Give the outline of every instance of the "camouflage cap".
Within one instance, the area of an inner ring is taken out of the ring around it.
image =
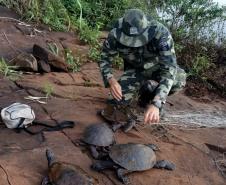
[[[129,9],[124,15],[123,17],[119,19],[115,27],[111,32],[113,34],[117,41],[126,46],[131,47],[138,47],[142,46],[146,44],[150,41],[150,36],[149,32],[150,20],[141,10],[137,9]]]

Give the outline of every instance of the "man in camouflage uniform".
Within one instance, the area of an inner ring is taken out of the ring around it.
[[[101,57],[99,64],[104,81],[105,87],[109,87],[114,100],[120,102],[124,97],[124,103],[131,103],[139,89],[144,89],[149,90],[149,95],[153,94],[152,98],[146,102],[146,110],[144,114],[144,122],[147,123],[159,122],[160,110],[166,99],[169,93],[173,93],[181,89],[185,86],[186,74],[183,69],[179,68],[177,64],[173,40],[171,35],[167,28],[160,23],[145,15],[141,10],[135,9],[131,9],[126,12],[124,16],[118,20],[116,26],[112,29],[104,43],[103,46]],[[114,78],[112,71],[112,64],[114,57],[119,54],[119,55],[124,61],[124,73],[118,81]],[[144,93],[144,97],[148,92]]]

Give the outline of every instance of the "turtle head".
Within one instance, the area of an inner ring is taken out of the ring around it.
[[[52,150],[50,149],[46,149],[46,155],[48,163],[49,168],[55,161],[55,156]]]
[[[158,151],[159,149],[159,147],[157,145],[153,144],[144,144],[153,150],[154,151]]]

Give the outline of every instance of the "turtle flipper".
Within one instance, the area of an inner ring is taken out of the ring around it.
[[[96,148],[96,147],[92,145],[89,147],[90,149],[91,154],[94,159],[98,159],[99,157],[99,153]]]
[[[117,176],[123,183],[124,184],[128,185],[129,184],[130,184],[129,178],[125,175],[128,174],[130,171],[127,170],[122,168],[118,168],[117,171]]]
[[[46,155],[48,163],[48,166],[51,166],[55,161],[55,156],[52,150],[48,149],[46,151]]]
[[[112,127],[113,132],[115,132],[119,129],[124,126],[124,123],[114,123],[113,122]]]
[[[158,160],[154,166],[154,168],[162,169],[173,170],[176,168],[175,164],[169,161],[165,160],[160,160],[159,162]]]
[[[153,144],[144,144],[153,150],[154,151],[158,151],[159,149],[159,147],[157,145]]]
[[[41,185],[53,185],[50,181],[48,176],[45,176],[42,181]]]
[[[124,125],[123,130],[123,131],[127,133],[128,132],[134,127],[135,127],[136,123],[136,121],[134,120],[130,120]]]
[[[110,169],[114,168],[115,164],[115,163],[111,161],[106,161],[100,160],[92,164],[91,168],[97,171],[102,171],[106,169]]]

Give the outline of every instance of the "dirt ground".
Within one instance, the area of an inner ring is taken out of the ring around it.
[[[104,88],[97,64],[92,62],[88,62],[82,66],[81,71],[73,74],[52,72],[47,74],[25,74],[17,81],[13,82],[2,76],[0,78],[0,108],[4,108],[12,103],[17,102],[25,103],[31,105],[34,110],[37,119],[43,121],[48,121],[54,124],[63,120],[73,120],[78,124],[72,129],[67,129],[57,132],[46,132],[42,135],[40,134],[32,136],[24,132],[18,133],[5,127],[3,123],[0,124],[0,185],[40,185],[41,181],[47,170],[47,161],[45,157],[45,152],[46,148],[51,148],[60,160],[78,165],[89,174],[98,180],[100,185],[117,185],[121,184],[112,171],[106,171],[100,174],[90,169],[93,160],[86,149],[76,145],[76,141],[81,138],[84,129],[89,125],[103,121],[96,114],[97,111],[105,107],[108,90]],[[140,128],[139,130],[133,130],[126,134],[120,131],[115,134],[117,143],[126,143],[130,142],[141,143],[152,143],[156,144],[160,147],[160,151],[156,153],[158,159],[166,159],[174,162],[176,166],[176,170],[170,171],[154,169],[129,175],[132,185],[226,185],[226,165],[226,125],[225,121],[226,105],[226,101],[217,96],[203,97],[201,102],[186,96],[182,93],[169,97],[166,109],[166,114],[169,121],[163,121],[158,125],[152,125]],[[34,43],[45,46],[50,42],[56,42],[59,48],[63,48],[68,47],[72,50],[74,55],[87,55],[88,49],[86,46],[79,44],[73,33],[64,33],[43,31],[40,33],[21,24],[30,34],[24,32],[18,29],[18,22],[12,20],[0,18],[0,56],[11,59],[22,51],[30,52]],[[40,96],[44,96],[43,91],[45,84],[50,84],[53,88],[52,96],[48,100],[46,105],[24,99],[27,95]],[[10,16],[16,18],[16,15],[11,13],[1,7],[0,12],[1,17]],[[204,119],[195,119],[198,115],[194,113],[200,113]],[[36,130],[41,129],[33,126],[32,129]],[[210,122],[215,124],[209,124],[208,119],[211,118]],[[187,116],[186,119],[181,119]]]

